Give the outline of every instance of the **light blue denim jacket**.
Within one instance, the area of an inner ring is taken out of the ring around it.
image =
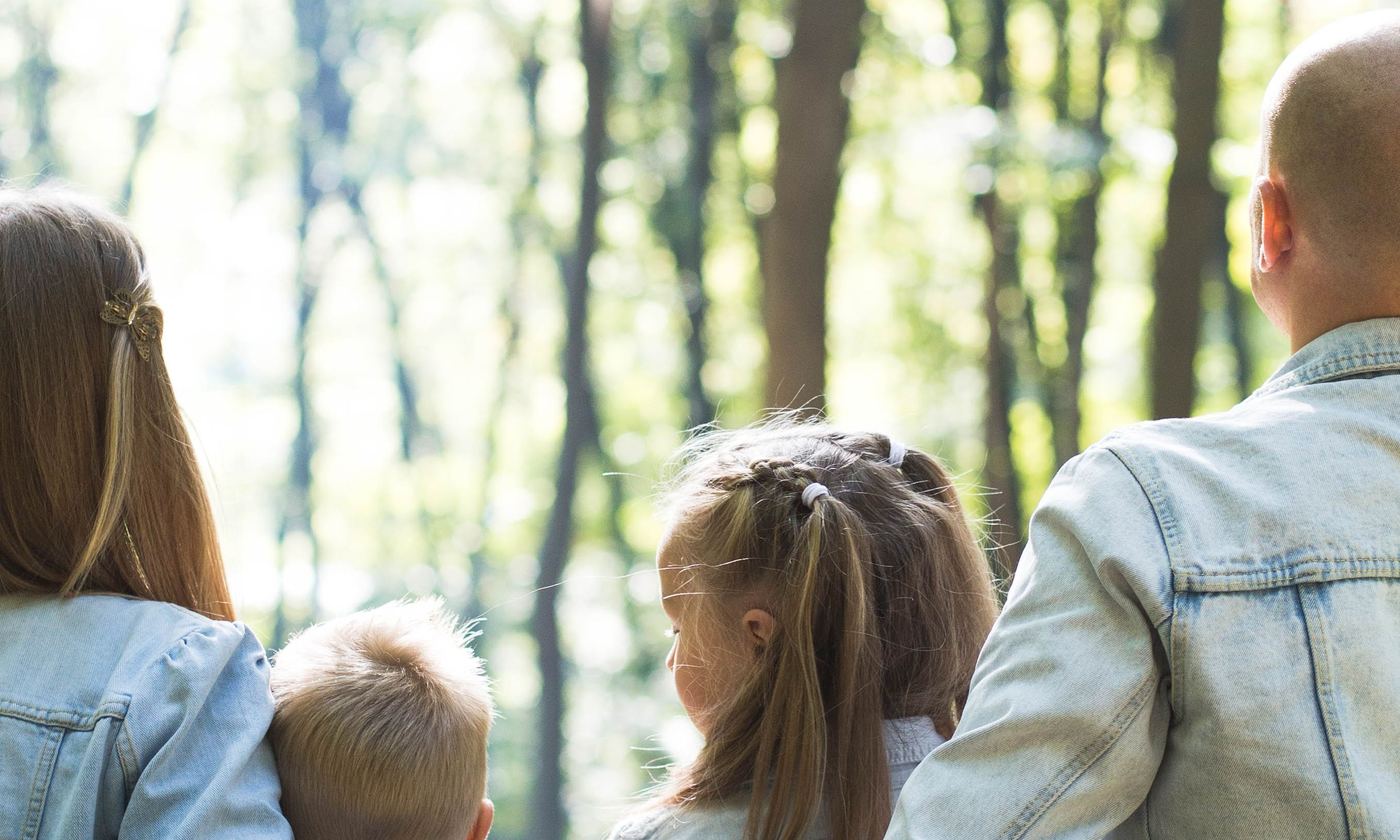
[[[212,621],[172,605],[113,596],[84,595],[66,600],[51,596],[0,595],[0,837],[4,840],[75,840],[79,838],[138,840],[290,840],[292,835],[278,808],[279,786],[271,753],[263,740],[273,712],[265,653],[253,634],[241,624]]]
[[[1111,436],[1062,468],[1032,519],[1029,543],[1002,614],[980,658],[959,732],[916,770],[903,791],[887,838],[1139,838],[1308,840],[1400,837],[1400,318],[1345,325],[1305,346],[1250,398],[1224,415],[1141,424]]]

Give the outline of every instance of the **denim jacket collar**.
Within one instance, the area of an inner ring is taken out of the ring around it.
[[[1291,357],[1252,395],[1251,399],[1279,392],[1292,387],[1313,384],[1361,374],[1400,370],[1400,318],[1381,318],[1345,324],[1324,334],[1306,345]]]

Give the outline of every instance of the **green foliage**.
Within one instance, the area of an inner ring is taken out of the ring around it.
[[[319,435],[312,494],[323,563],[320,614],[340,613],[408,592],[436,592],[485,618],[482,644],[503,712],[493,740],[491,788],[501,840],[524,837],[538,681],[528,623],[538,542],[562,423],[560,261],[570,248],[577,201],[584,76],[576,54],[576,6],[559,0],[358,0],[335,4],[349,26],[331,45],[354,103],[345,155],[318,160],[312,176],[324,189],[356,181],[402,312],[397,340],[371,248],[344,201],[333,196],[312,216],[304,245],[322,283],[307,358]],[[1057,267],[1057,212],[1103,178],[1097,289],[1086,342],[1083,444],[1145,414],[1144,344],[1171,151],[1169,66],[1159,51],[1163,10],[1158,0],[1124,0],[1109,58],[1103,147],[1076,124],[1094,109],[1098,20],[1116,1],[1012,2],[1013,124],[979,104],[985,4],[872,0],[862,59],[849,84],[854,113],[831,256],[830,406],[835,421],[880,428],[943,456],[978,497],[986,332],[979,301],[990,250],[970,197],[996,185],[1021,219],[1023,288],[997,303],[1020,324],[1012,436],[1030,509],[1054,471],[1044,379],[1068,354]],[[276,540],[296,411],[290,395],[296,252],[298,91],[313,62],[297,50],[290,0],[198,2],[161,88],[177,1],[18,0],[0,23],[0,172],[21,183],[56,175],[85,191],[116,197],[133,155],[135,117],[158,107],[153,138],[137,162],[130,215],[149,252],[167,319],[167,356],[213,478],[240,612],[268,639],[279,608],[294,628],[312,616],[310,546]],[[649,557],[662,526],[652,508],[652,488],[686,423],[683,295],[670,236],[690,210],[676,195],[689,151],[687,37],[716,0],[658,3],[618,0],[615,18],[615,100],[608,120],[613,151],[603,171],[602,249],[593,263],[592,355],[605,451],[623,479],[616,538],[608,484],[594,465],[584,478],[577,514],[579,533],[561,604],[570,674],[567,766],[574,837],[599,836],[652,778],[642,767],[696,748],[661,665],[666,647]],[[791,42],[779,0],[742,0],[720,94],[704,263],[710,308],[703,380],[725,423],[747,423],[759,410],[764,348],[758,317],[756,228],[771,205],[773,63]],[[1248,231],[1242,202],[1253,173],[1257,101],[1293,35],[1368,2],[1293,2],[1290,22],[1273,0],[1231,0],[1215,179],[1230,196],[1228,284],[1248,290]],[[1198,365],[1201,411],[1226,407],[1239,396],[1231,327],[1239,325],[1255,358],[1244,385],[1258,384],[1285,349],[1249,305],[1232,321],[1223,284],[1212,284]],[[398,340],[429,435],[409,460],[401,454],[394,342]],[[522,74],[538,62],[537,118],[531,122]],[[1067,115],[1054,101],[1067,84]]]

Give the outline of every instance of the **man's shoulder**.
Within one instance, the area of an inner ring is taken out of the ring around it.
[[[1316,408],[1300,401],[1265,397],[1247,400],[1226,411],[1185,418],[1171,418],[1138,422],[1115,429],[1085,452],[1097,450],[1112,454],[1149,491],[1155,486],[1165,491],[1177,481],[1203,477],[1221,469],[1238,476],[1241,471],[1271,471],[1280,460],[1294,458],[1299,448],[1306,448],[1326,424]]]
[[[1087,452],[1109,454],[1127,470],[1150,502],[1178,576],[1223,574],[1226,569],[1255,568],[1269,559],[1324,554],[1367,555],[1400,547],[1390,523],[1400,514],[1400,412],[1383,412],[1367,392],[1341,384],[1278,391],[1252,398],[1228,411],[1194,418],[1152,421],[1125,427],[1106,437]]]

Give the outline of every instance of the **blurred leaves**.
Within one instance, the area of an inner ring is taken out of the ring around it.
[[[566,321],[559,274],[577,223],[586,78],[578,57],[577,5],[569,0],[342,0],[328,4],[336,26],[319,50],[337,63],[346,98],[328,112],[304,101],[317,61],[299,46],[293,0],[182,1],[14,0],[0,12],[0,174],[22,184],[52,176],[116,202],[129,190],[131,218],[151,257],[170,366],[213,480],[234,588],[243,614],[268,639],[280,597],[290,629],[311,616],[311,545],[291,536],[279,577],[277,535],[294,435],[298,260],[320,279],[305,341],[308,408],[317,428],[308,503],[323,566],[319,608],[332,615],[407,592],[441,592],[461,609],[485,613],[483,645],[504,713],[493,740],[491,786],[502,840],[526,837],[539,683],[528,626],[540,536],[550,504],[566,397],[558,366]],[[999,503],[982,495],[985,323],[981,287],[991,251],[974,199],[995,190],[1019,222],[1019,287],[997,297],[1017,360],[1008,413],[1024,507],[1034,506],[1057,462],[1046,386],[1071,354],[1061,229],[1073,204],[1100,187],[1095,296],[1084,328],[1081,444],[1147,414],[1146,354],[1153,255],[1161,240],[1173,116],[1165,0],[1123,0],[1104,61],[1102,131],[1094,127],[1101,0],[1012,0],[1006,7],[1010,71],[1000,111],[984,104],[981,69],[991,24],[981,0],[871,0],[859,65],[844,79],[852,120],[830,254],[828,399],[835,421],[879,428],[944,456],[983,512]],[[663,463],[697,415],[695,381],[724,423],[747,423],[760,408],[764,368],[755,223],[774,207],[774,61],[793,47],[781,0],[617,1],[612,42],[614,70],[589,326],[602,452],[580,473],[574,552],[558,600],[569,687],[564,763],[573,837],[599,837],[652,778],[643,766],[696,748],[669,686],[649,555],[661,529],[651,499]],[[1227,192],[1231,261],[1208,286],[1196,370],[1198,411],[1225,407],[1280,360],[1285,349],[1249,304],[1244,209],[1261,91],[1289,42],[1326,20],[1372,5],[1368,0],[1232,0],[1227,9],[1214,181]],[[693,43],[703,27],[720,36],[703,49],[716,86],[701,255],[694,257]],[[299,135],[313,147],[308,187],[325,194],[300,236]],[[704,293],[701,358],[688,349],[696,290]],[[704,286],[681,283],[688,268]]]

